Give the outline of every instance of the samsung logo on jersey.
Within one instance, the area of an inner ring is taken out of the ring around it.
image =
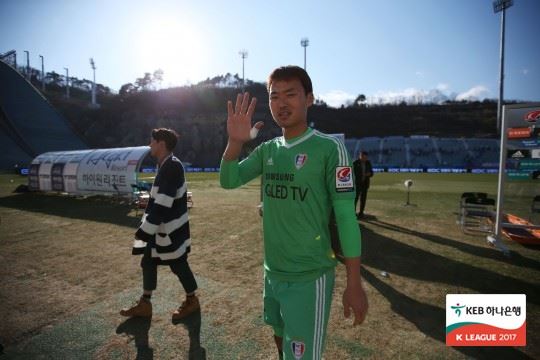
[[[294,181],[294,174],[284,173],[266,173],[265,175],[265,179],[268,180],[287,181],[291,182]]]

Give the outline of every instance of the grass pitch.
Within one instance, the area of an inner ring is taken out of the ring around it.
[[[188,174],[189,189],[194,195],[194,208],[189,211],[193,243],[190,263],[199,281],[202,315],[182,324],[171,324],[170,314],[183,298],[182,289],[167,267],[160,269],[157,290],[153,298],[154,315],[151,321],[120,318],[118,311],[140,295],[141,281],[140,258],[130,255],[133,235],[140,218],[130,207],[107,198],[81,198],[44,194],[13,194],[15,187],[27,179],[13,175],[0,175],[0,319],[0,342],[4,347],[4,358],[185,359],[196,342],[198,331],[208,359],[275,359],[271,330],[262,322],[262,246],[261,225],[256,206],[259,202],[259,181],[255,180],[238,190],[226,191],[219,187],[217,174]],[[352,328],[350,320],[343,319],[341,298],[346,279],[343,266],[338,266],[335,292],[330,319],[325,359],[516,358],[540,358],[540,285],[540,251],[505,241],[513,255],[509,259],[487,244],[484,236],[464,235],[455,221],[461,192],[468,191],[496,193],[496,176],[463,174],[384,174],[374,175],[365,211],[372,216],[360,222],[363,238],[362,273],[370,304],[368,316],[363,326]],[[445,297],[446,293],[527,293],[527,346],[523,348],[450,348],[445,346]],[[512,197],[510,201],[520,211],[526,211],[529,199],[520,192],[515,192],[523,197]],[[406,206],[405,179],[414,180],[409,202],[416,206]]]

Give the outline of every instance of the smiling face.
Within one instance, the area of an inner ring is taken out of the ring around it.
[[[292,137],[297,136],[303,133],[307,127],[307,110],[313,103],[313,93],[306,94],[301,82],[294,78],[289,80],[279,80],[273,81],[269,89],[269,105],[274,121],[283,129],[285,137]]]

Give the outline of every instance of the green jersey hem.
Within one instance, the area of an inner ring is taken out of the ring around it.
[[[289,282],[300,282],[316,280],[320,277],[325,273],[336,268],[337,261],[331,266],[322,268],[311,271],[299,273],[292,273],[278,272],[270,270],[265,266],[264,268],[265,276],[272,280],[282,281]]]

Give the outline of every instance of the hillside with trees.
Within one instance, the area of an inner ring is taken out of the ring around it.
[[[242,80],[236,75],[228,74],[211,78],[194,85],[164,89],[160,89],[163,73],[159,70],[152,73],[147,73],[132,83],[123,85],[118,94],[114,94],[106,87],[97,85],[100,108],[94,109],[88,106],[90,99],[89,91],[71,89],[71,99],[65,99],[63,84],[48,85],[44,95],[67,118],[75,130],[85,139],[89,146],[97,148],[108,147],[139,146],[148,144],[150,131],[156,127],[172,127],[182,135],[175,153],[183,160],[199,167],[212,167],[217,165],[226,143],[226,101],[234,98],[241,89]],[[348,137],[431,135],[441,137],[496,137],[496,102],[489,100],[481,102],[446,102],[442,104],[394,104],[372,105],[366,104],[364,95],[360,94],[350,106],[332,109],[319,99],[309,112],[309,121],[319,130],[329,133],[344,133]],[[280,130],[274,123],[268,108],[268,95],[264,84],[247,80],[245,89],[259,99],[253,121],[263,120],[265,124],[257,143],[280,134]],[[248,145],[246,152],[258,144]]]

